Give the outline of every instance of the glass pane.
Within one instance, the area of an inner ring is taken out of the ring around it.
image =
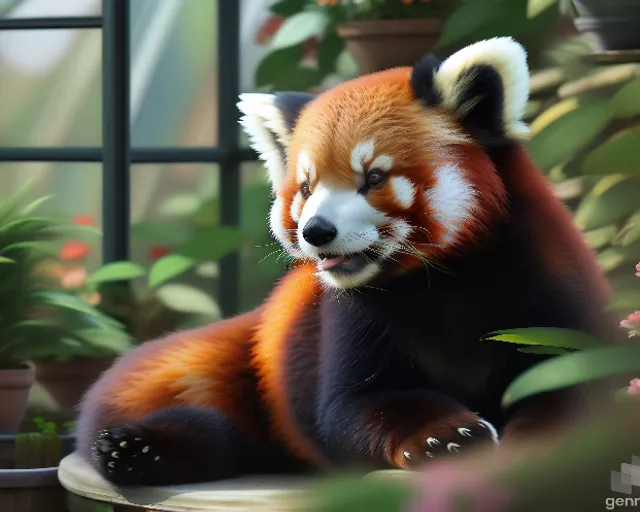
[[[134,146],[213,146],[217,143],[217,0],[131,0],[131,118],[132,126],[131,141]]]
[[[102,0],[37,0],[0,0],[0,17],[9,18],[59,17],[76,16],[93,16],[101,14],[102,10]]]
[[[52,196],[36,210],[38,215],[59,214],[72,217],[73,221],[82,224],[90,224],[100,230],[102,226],[102,182],[102,166],[97,163],[68,163],[30,162],[8,163],[0,163],[0,188],[3,192],[2,197],[6,198],[30,181],[28,192],[25,196],[25,205],[43,196]],[[102,240],[99,234],[83,234],[77,238],[65,240],[60,243],[60,255],[63,260],[70,263],[77,263],[92,271],[99,267],[101,262]]]
[[[271,202],[269,185],[266,178],[266,170],[259,162],[243,163],[242,172],[241,224],[242,232],[246,233],[247,241],[243,246],[241,253],[240,274],[240,307],[243,312],[256,307],[268,296],[277,281],[283,274],[285,270],[285,262],[281,255],[281,248],[271,236],[268,226],[268,215]]]
[[[0,126],[0,146],[92,146],[101,144],[101,30],[8,30],[0,32],[0,109],[3,117]]]
[[[216,254],[218,240],[216,230],[218,223],[218,167],[214,164],[145,165],[132,166],[131,201],[131,259],[149,270],[163,257],[180,252],[186,248],[190,256],[198,259],[198,263],[181,267],[182,260],[173,262],[168,258],[167,267],[158,266],[147,278],[136,281],[135,300],[145,304],[145,314],[136,322],[137,336],[141,339],[150,339],[167,331],[207,323],[220,318],[220,311],[217,299],[218,271]],[[155,277],[163,277],[163,282],[158,284]]]

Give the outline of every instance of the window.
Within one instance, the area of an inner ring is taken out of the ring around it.
[[[0,0],[0,111],[0,172],[9,183],[32,176],[40,188],[59,193],[72,213],[89,215],[102,225],[102,261],[109,262],[141,257],[154,247],[131,238],[131,228],[166,212],[189,208],[189,197],[215,200],[213,216],[220,225],[246,228],[255,235],[256,244],[221,258],[216,269],[216,290],[221,311],[226,317],[256,305],[282,269],[272,264],[263,273],[241,276],[243,267],[255,266],[269,252],[265,242],[267,194],[255,206],[263,209],[256,213],[243,208],[241,197],[251,198],[252,190],[267,190],[256,155],[244,145],[238,127],[237,97],[240,90],[241,1],[235,0],[73,0]],[[257,231],[253,217],[258,213],[264,228]]]

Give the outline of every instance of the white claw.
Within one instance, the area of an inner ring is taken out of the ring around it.
[[[434,454],[431,452],[428,451],[424,453],[429,457],[432,458],[434,457]]]
[[[156,461],[158,461],[160,458],[160,456],[155,456],[153,460]]]
[[[427,440],[427,444],[431,447],[440,445],[441,444],[439,440],[433,437],[429,437]]]
[[[149,446],[145,446],[141,449],[142,453],[147,453],[150,449],[150,447]]]
[[[118,457],[119,459],[119,455],[117,451],[113,451],[111,454],[112,457],[117,459]]]
[[[448,451],[453,452],[453,451],[458,452],[460,447],[460,445],[456,443],[452,442],[451,442],[447,444],[447,447]]]
[[[496,429],[492,424],[485,420],[480,419],[479,423],[479,427],[480,426],[489,430],[491,434],[492,439],[495,444],[499,444],[499,437],[498,433]]]
[[[119,443],[119,446],[122,448],[126,448],[128,443],[125,441],[123,441]]]
[[[405,458],[410,459],[411,459],[410,453],[408,451],[404,451],[403,454]]]
[[[462,427],[457,429],[459,434],[462,436],[467,437],[473,437],[471,433],[471,430],[467,428]]]
[[[115,463],[113,462],[108,462],[108,467],[113,468],[115,467]]]

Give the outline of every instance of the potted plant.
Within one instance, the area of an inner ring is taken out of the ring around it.
[[[60,429],[55,423],[39,418],[33,418],[38,431],[0,436],[0,510],[26,512],[38,512],[44,509],[53,512],[67,512],[65,490],[60,484],[57,476],[58,466],[61,459],[73,451],[73,437],[68,434],[69,428],[65,424]]]
[[[45,357],[64,357],[65,350],[82,351],[111,350],[117,352],[129,347],[121,338],[120,346],[105,343],[105,333],[113,340],[121,328],[115,321],[101,314],[96,308],[61,288],[49,271],[51,265],[56,263],[56,248],[66,236],[79,228],[54,215],[45,216],[36,212],[47,198],[41,198],[24,207],[21,205],[29,188],[28,185],[0,203],[0,404],[0,433],[15,433],[24,414],[30,389],[35,379],[33,360]]]
[[[364,1],[352,0],[340,1],[318,0],[319,4],[323,5],[332,18],[338,22],[337,33],[346,42],[346,46],[357,62],[360,75],[392,67],[413,65],[426,53],[432,50],[441,35],[446,19],[459,5],[459,1],[449,0],[372,0]]]

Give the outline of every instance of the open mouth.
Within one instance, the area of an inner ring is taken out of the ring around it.
[[[376,254],[369,250],[366,250],[361,252],[349,254],[321,254],[319,257],[319,268],[324,271],[344,273],[356,273],[360,271],[369,264],[374,263],[376,259]]]

